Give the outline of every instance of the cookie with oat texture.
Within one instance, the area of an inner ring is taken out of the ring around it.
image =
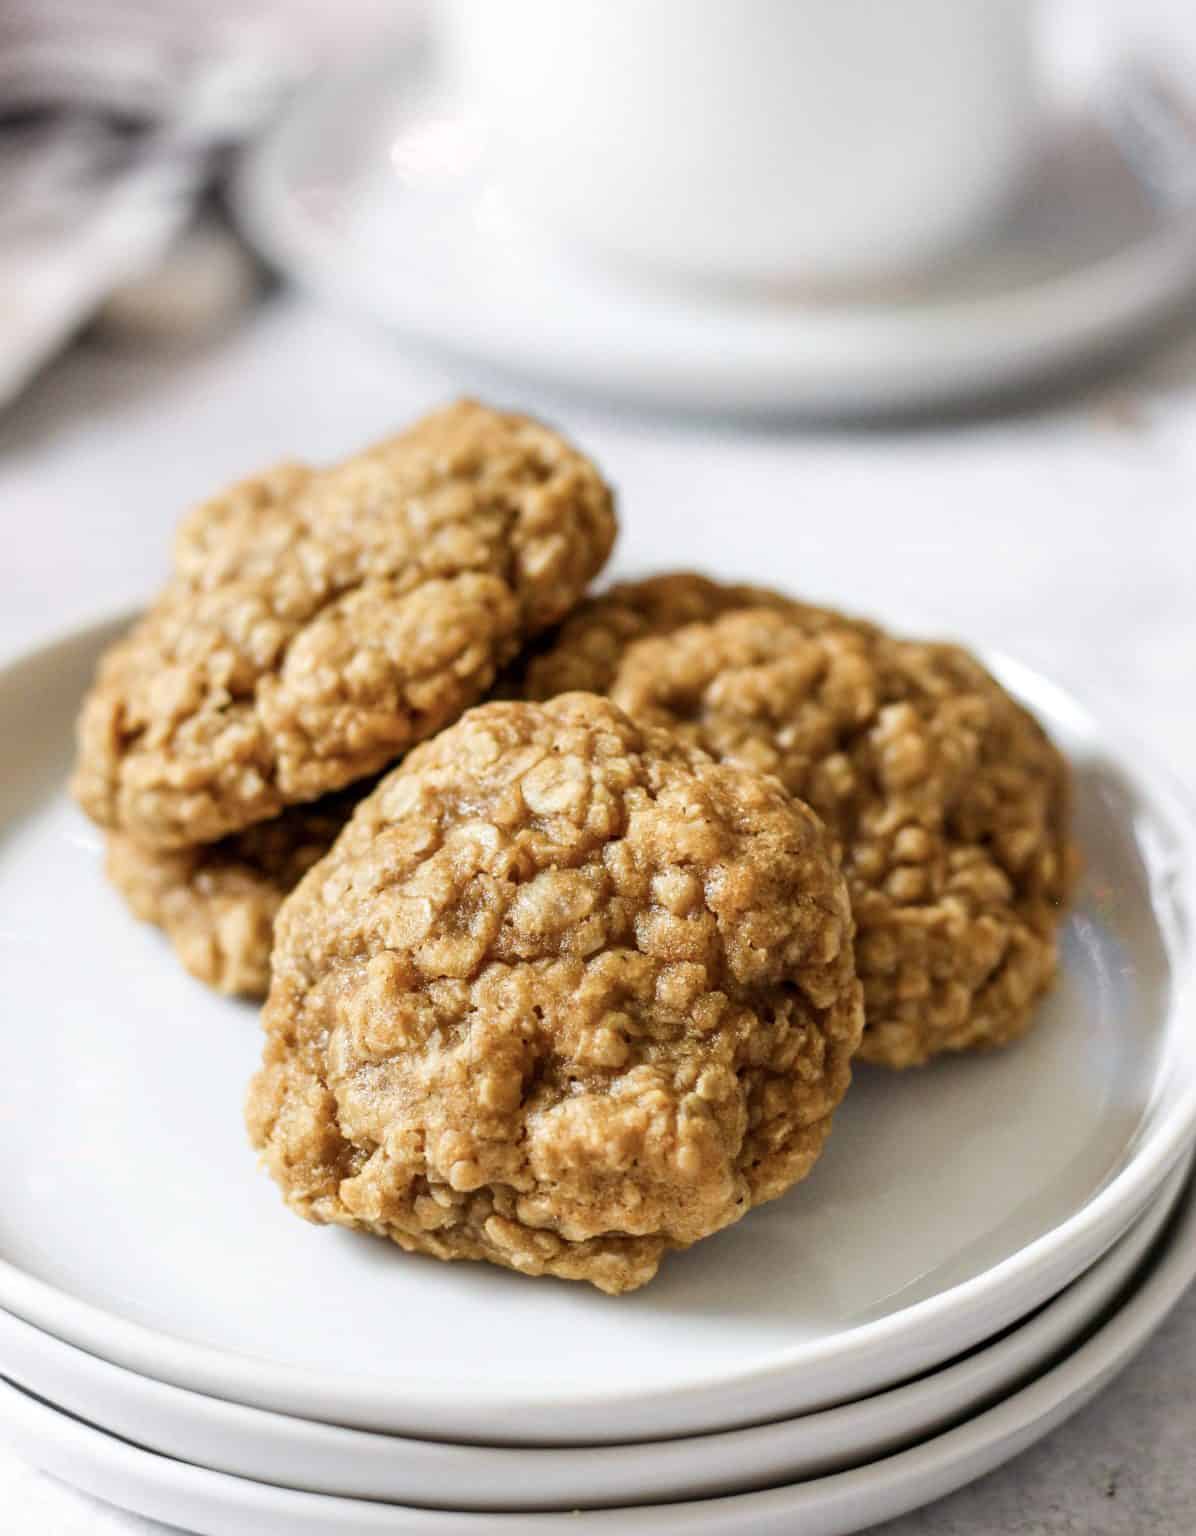
[[[244,482],[193,512],[178,531],[172,577],[150,611],[104,655],[81,714],[74,793],[93,820],[149,848],[172,849],[216,840],[376,772],[480,698],[527,638],[564,618],[611,551],[615,530],[612,495],[593,463],[555,432],[532,419],[464,401],[428,416],[398,435],[328,470],[288,464]]]
[[[248,1131],[292,1209],[311,1220],[359,1228],[436,1258],[484,1260],[530,1274],[583,1280],[614,1294],[645,1284],[669,1249],[684,1249],[787,1190],[814,1166],[847,1085],[862,1022],[847,892],[820,821],[771,778],[711,758],[673,736],[635,723],[605,699],[574,693],[545,703],[487,703],[411,754],[361,804],[327,857],[309,872],[278,915],[263,1064],[248,1094]]]
[[[968,652],[957,646],[897,639],[869,626],[810,623],[800,608],[742,610],[632,643],[621,653],[609,683],[610,697],[637,720],[672,731],[723,761],[771,774],[820,814],[834,840],[851,893],[866,1020],[860,1056],[893,1068],[922,1064],[939,1053],[1007,1044],[1026,1032],[1057,970],[1057,937],[1077,860],[1069,836],[1070,783],[1067,763],[1032,716]]]

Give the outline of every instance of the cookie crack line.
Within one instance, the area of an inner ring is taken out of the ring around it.
[[[517,591],[517,559],[509,537],[518,521],[518,509],[499,499],[494,504],[505,517],[505,525],[500,543],[503,561],[501,578],[511,592]],[[334,587],[318,604],[305,623],[315,623],[344,597],[361,588],[365,583],[364,579]],[[441,578],[434,569],[417,562],[418,577],[413,583],[411,590]],[[298,630],[285,641],[279,660],[279,672],[285,669],[287,659],[296,641],[304,631]],[[309,516],[304,526],[304,534],[309,538],[315,537]],[[487,574],[484,566],[472,567],[459,574],[468,574],[470,569],[476,574]]]
[[[75,792],[92,818],[151,847],[170,848],[217,839],[380,769],[477,700],[524,641],[568,612],[606,559],[616,535],[612,494],[593,464],[557,434],[530,419],[465,401],[432,414],[405,432],[331,470],[278,472],[243,484],[192,513],[176,543],[176,571],[156,605],[102,661],[81,717]]]

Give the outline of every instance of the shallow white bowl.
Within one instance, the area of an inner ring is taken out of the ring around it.
[[[189,1392],[122,1369],[62,1342],[6,1313],[0,1311],[0,1360],[5,1377],[55,1406],[142,1447],[210,1469],[294,1489],[434,1508],[520,1511],[587,1508],[712,1497],[811,1478],[851,1468],[915,1444],[984,1409],[1047,1368],[1093,1327],[1141,1268],[1184,1189],[1191,1163],[1188,1156],[1133,1228],[1086,1274],[1026,1322],[950,1366],[889,1392],[820,1413],[723,1434],[603,1447],[505,1448],[461,1445],[374,1434],[277,1415]]]
[[[0,1220],[0,1306],[69,1342],[142,1374],[232,1401],[313,1419],[445,1440],[517,1444],[605,1444],[731,1429],[846,1402],[926,1372],[1025,1316],[1093,1262],[1144,1209],[1196,1131],[1196,1031],[1192,1031],[1190,938],[1196,865],[1192,821],[1176,793],[1054,687],[1018,668],[1002,670],[1070,752],[1077,771],[1078,831],[1088,870],[1064,939],[1063,975],[1036,1029],[1015,1050],[899,1076],[861,1071],[815,1174],[793,1193],[666,1265],[658,1281],[627,1298],[606,1298],[585,1287],[403,1256],[389,1244],[297,1222],[255,1167],[240,1126],[240,1095],[260,1051],[255,1015],[188,980],[157,933],[134,922],[101,877],[99,838],[62,792],[76,704],[112,626],[75,635],[0,671],[0,736],[7,748],[0,804],[0,1016],[10,1023],[0,1095],[0,1157],[7,1174]]]
[[[1188,1188],[1180,1214],[1153,1266],[1111,1318],[1066,1358],[1028,1386],[948,1432],[914,1448],[854,1470],[786,1487],[712,1500],[562,1513],[473,1514],[426,1510],[298,1492],[205,1470],[138,1449],[63,1414],[0,1382],[0,1430],[36,1465],[108,1501],[208,1536],[580,1536],[770,1536],[845,1536],[945,1495],[1008,1460],[1083,1406],[1138,1350],[1196,1277],[1196,1187]]]

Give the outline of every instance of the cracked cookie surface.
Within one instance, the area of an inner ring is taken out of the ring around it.
[[[152,847],[175,848],[218,839],[379,770],[479,699],[524,640],[567,614],[609,554],[615,531],[611,493],[590,461],[547,426],[466,401],[432,414],[404,432],[328,470],[286,464],[242,483],[188,515],[177,533],[173,575],[153,608],[103,658],[81,715],[74,792],[92,819]]]
[[[270,993],[264,1012],[266,1051],[246,1104],[250,1135],[292,1208],[312,1220],[356,1226],[442,1259],[483,1259],[528,1273],[584,1280],[615,1294],[649,1281],[667,1249],[684,1248],[786,1190],[813,1166],[847,1085],[862,1022],[847,894],[820,822],[769,778],[710,758],[673,737],[633,723],[607,700],[577,693],[549,701],[482,704],[406,759],[365,799],[327,857],[309,872],[280,912]]]
[[[274,920],[283,901],[310,867],[326,854],[363,793],[356,787],[297,808],[216,842],[172,850],[148,849],[120,833],[107,834],[106,874],[137,917],[162,929],[187,972],[220,992],[262,999],[268,991]]]
[[[504,691],[512,696],[543,700],[570,690],[608,693],[625,651],[633,642],[650,636],[663,637],[690,623],[708,621],[730,611],[746,608],[768,608],[795,614],[811,629],[837,624],[870,628],[827,609],[811,606],[764,587],[719,582],[695,572],[681,571],[620,583],[580,603],[572,614],[525,655],[505,681]]]
[[[1003,1044],[1024,1033],[1057,967],[1057,930],[1069,891],[1075,858],[1068,841],[1069,778],[1065,761],[1036,723],[970,654],[956,646],[900,640],[867,626],[811,626],[795,610],[744,610],[628,645],[616,664],[609,695],[636,719],[668,728],[720,759],[771,773],[818,812],[838,844],[855,914],[857,965],[864,989],[866,1025],[860,1056],[895,1068],[919,1064],[940,1052]]]

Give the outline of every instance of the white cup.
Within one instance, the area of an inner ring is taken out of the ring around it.
[[[1029,0],[435,0],[449,72],[488,125],[497,170],[512,200],[525,216],[595,254],[666,275],[725,282],[857,284],[924,266],[977,232],[1008,199],[1029,159],[1034,125]]]

